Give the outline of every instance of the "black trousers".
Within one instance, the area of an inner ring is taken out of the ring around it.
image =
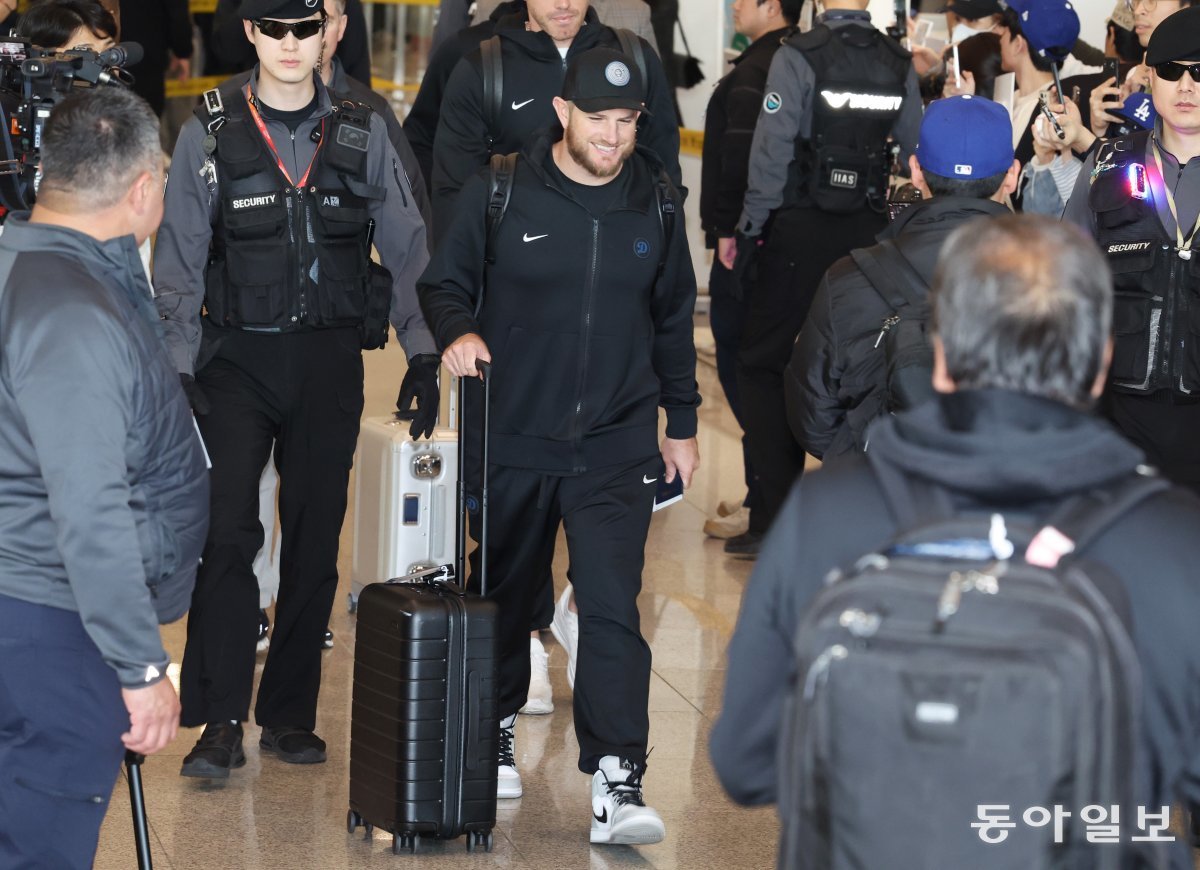
[[[767,530],[778,514],[787,495],[804,468],[804,454],[788,426],[784,401],[783,374],[821,278],[830,266],[854,248],[875,244],[875,236],[886,224],[886,216],[867,210],[846,214],[833,214],[814,209],[793,208],[776,211],[765,245],[759,254],[758,279],[749,291],[748,308],[739,346],[737,378],[743,409],[745,430],[753,469],[758,481],[761,501],[753,531]]]
[[[36,868],[85,868],[93,865],[100,830],[124,753],[120,735],[131,727],[115,671],[105,663],[77,613],[0,595],[0,866],[9,870],[32,870]]]
[[[215,721],[248,719],[255,665],[259,596],[252,564],[265,536],[258,515],[258,480],[274,441],[274,460],[280,477],[279,510],[281,529],[280,581],[272,639],[261,680],[254,716],[260,725],[314,728],[320,680],[322,643],[336,591],[339,537],[346,509],[348,483],[363,405],[363,362],[356,328],[285,334],[232,332],[196,378],[212,404],[211,413],[197,418],[212,461],[210,527],[190,613],[181,677],[182,725],[195,726]]]
[[[1197,439],[1200,434],[1200,403],[1177,399],[1166,391],[1146,396],[1108,390],[1101,403],[1101,410],[1125,436],[1146,453],[1148,463],[1158,468],[1162,475],[1174,483],[1188,488],[1200,494],[1200,450]]]
[[[514,715],[526,702],[530,672],[529,635],[531,620],[551,565],[559,522],[565,530],[570,562],[569,574],[579,612],[579,647],[573,703],[580,771],[594,773],[602,756],[611,755],[644,762],[649,727],[647,710],[651,661],[650,649],[641,634],[637,600],[641,587],[645,548],[656,483],[663,470],[661,456],[657,455],[564,478],[511,467],[491,466],[489,489],[488,596],[499,606],[500,716]],[[471,584],[478,588],[478,551],[472,554]],[[478,523],[472,522],[472,537],[478,540]]]

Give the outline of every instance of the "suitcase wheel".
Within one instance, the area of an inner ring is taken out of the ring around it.
[[[346,825],[348,833],[353,834],[359,826],[364,824],[362,817],[355,811],[351,809],[347,813],[347,821]]]
[[[356,597],[353,593],[348,593],[348,612],[352,614],[356,613],[358,606],[358,601]]]
[[[404,851],[415,853],[418,847],[420,836],[415,832],[410,834],[394,834],[392,844],[392,852],[397,855]]]
[[[466,848],[468,852],[474,852],[477,846],[482,845],[485,852],[491,852],[493,848],[494,842],[493,832],[489,830],[485,832],[480,832],[472,831],[467,833],[466,838]]]

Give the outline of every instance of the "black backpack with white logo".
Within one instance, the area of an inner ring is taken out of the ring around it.
[[[1064,501],[1039,524],[1026,523],[1020,513],[956,515],[947,493],[874,460],[874,471],[894,516],[912,518],[887,548],[834,575],[808,607],[794,636],[795,678],[785,711],[780,751],[781,868],[939,868],[969,870],[1112,870],[1159,866],[1157,852],[1132,857],[1130,845],[1141,695],[1139,663],[1129,633],[1128,601],[1118,581],[1100,567],[1073,556],[1144,499],[1168,487],[1161,478],[1137,474]],[[1078,815],[1085,807],[1121,807],[1122,845],[1088,843]],[[1069,812],[1064,820],[1038,827],[1022,821],[1027,809]],[[999,827],[982,829],[984,818],[1003,820]]]
[[[857,445],[863,449],[867,447],[865,431],[870,422],[882,413],[893,413],[913,407],[932,396],[933,351],[927,334],[929,316],[928,289],[923,278],[890,239],[873,248],[852,250],[850,255],[873,288],[892,311],[881,324],[875,348],[884,354],[886,375],[882,388],[864,400],[847,418]]]

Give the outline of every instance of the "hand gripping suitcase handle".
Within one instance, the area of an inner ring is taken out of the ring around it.
[[[481,413],[481,450],[479,510],[479,557],[480,595],[486,595],[487,587],[488,515],[488,483],[490,416],[490,388],[492,372],[492,363],[476,359],[475,365],[482,381],[483,397]],[[456,580],[465,586],[467,522],[469,517],[466,489],[466,446],[467,430],[465,424],[467,411],[466,378],[460,378],[458,393],[458,447],[459,469],[458,494],[458,521],[456,529]]]

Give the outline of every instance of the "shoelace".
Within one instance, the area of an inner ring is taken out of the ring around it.
[[[500,739],[498,763],[501,766],[506,766],[515,767],[515,760],[513,748],[515,724],[509,727],[500,726]]]
[[[626,805],[645,806],[642,794],[642,787],[641,782],[645,769],[644,764],[640,769],[629,771],[624,781],[611,781],[605,775],[607,791],[617,806]]]

